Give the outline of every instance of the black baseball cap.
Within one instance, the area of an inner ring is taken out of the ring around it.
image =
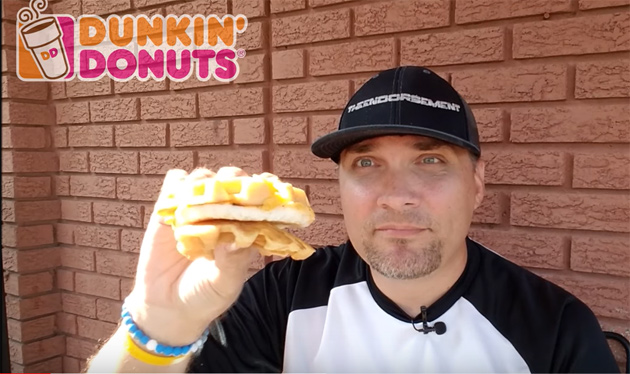
[[[311,145],[311,152],[321,158],[330,158],[338,164],[341,152],[348,146],[370,138],[387,135],[419,135],[435,138],[465,148],[478,157],[481,153],[477,125],[471,110],[459,93],[445,80],[427,68],[416,66],[402,66],[380,72],[369,80],[351,97],[342,114],[337,130],[318,139]]]

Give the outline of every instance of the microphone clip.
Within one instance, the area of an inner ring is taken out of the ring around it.
[[[413,320],[411,322],[414,329],[419,332],[423,332],[425,335],[431,332],[435,332],[438,335],[443,335],[446,331],[446,325],[442,322],[436,322],[433,326],[429,326],[428,321],[427,313],[427,309],[424,305],[421,308],[422,328],[417,328]]]

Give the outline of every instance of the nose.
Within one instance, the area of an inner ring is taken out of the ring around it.
[[[421,202],[421,187],[416,179],[414,182],[404,175],[387,175],[382,180],[383,186],[377,199],[377,205],[383,209],[402,210],[412,208],[419,207]]]

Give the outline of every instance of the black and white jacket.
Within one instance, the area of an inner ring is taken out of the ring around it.
[[[195,372],[383,372],[619,372],[618,368],[595,316],[585,304],[561,288],[514,264],[468,238],[468,261],[464,272],[454,286],[426,311],[430,324],[440,321],[447,325],[445,334],[421,333],[412,328],[422,326],[420,315],[413,320],[375,287],[366,263],[359,257],[350,243],[318,249],[313,255],[304,261],[282,260],[269,264],[248,281],[238,301],[214,326],[212,335],[188,370]]]

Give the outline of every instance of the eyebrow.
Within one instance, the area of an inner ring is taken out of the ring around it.
[[[412,145],[414,149],[422,151],[432,150],[444,147],[449,147],[448,143],[435,139],[429,139],[416,142]],[[346,149],[346,153],[361,154],[367,153],[372,151],[376,148],[373,143],[358,143],[350,146]]]

